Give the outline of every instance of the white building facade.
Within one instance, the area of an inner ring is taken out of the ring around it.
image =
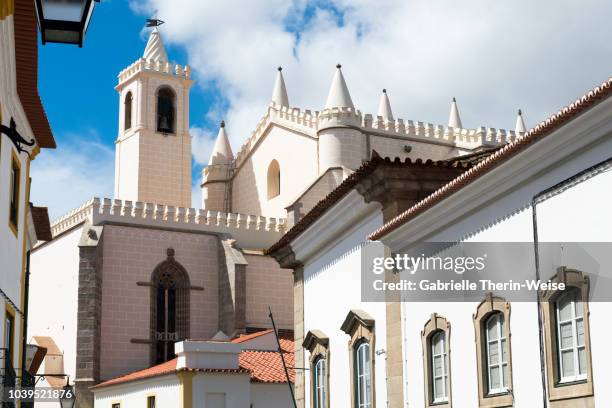
[[[418,303],[409,293],[403,296],[401,324],[404,367],[403,393],[406,406],[535,407],[606,407],[611,398],[607,369],[612,361],[607,345],[611,331],[608,319],[611,309],[604,283],[611,278],[609,252],[605,250],[612,237],[612,218],[609,211],[612,181],[612,101],[610,97],[612,82],[609,80],[529,132],[521,140],[506,147],[372,234],[370,238],[382,241],[393,254],[403,254],[419,242],[490,242],[525,243],[541,249],[513,262],[534,272],[530,278],[567,284],[566,290],[533,293],[532,301],[512,301],[493,291],[476,302],[439,301]],[[525,277],[523,270],[510,271],[504,278]],[[558,243],[551,252],[544,243]],[[601,247],[584,243],[605,243]]]

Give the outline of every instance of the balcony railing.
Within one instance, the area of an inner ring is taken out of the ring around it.
[[[9,350],[5,348],[0,348],[0,372],[2,403],[2,408],[15,408],[14,402],[7,401],[7,394],[9,389],[14,389],[16,384],[16,374],[11,362]]]

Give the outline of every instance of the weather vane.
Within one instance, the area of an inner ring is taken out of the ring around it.
[[[157,27],[165,23],[165,22],[157,18],[157,10],[155,10],[155,11],[152,18],[146,20],[146,27]]]

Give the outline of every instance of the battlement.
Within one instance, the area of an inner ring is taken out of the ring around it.
[[[518,135],[515,131],[500,129],[481,127],[474,129],[458,128],[454,128],[450,126],[439,125],[417,121],[398,119],[391,121],[385,121],[382,117],[377,116],[375,121],[371,114],[366,114],[361,125],[364,131],[373,130],[378,132],[387,133],[393,136],[404,136],[410,138],[416,138],[425,140],[431,140],[455,145],[459,147],[471,147],[475,144],[486,145],[496,145],[508,143],[514,141]]]
[[[191,68],[185,64],[185,66],[178,64],[167,62],[148,60],[144,58],[140,58],[119,73],[118,78],[120,84],[138,73],[143,71],[156,72],[163,74],[170,75],[186,79],[190,79],[191,75]]]
[[[326,128],[337,126],[345,126],[349,125],[356,126],[362,126],[362,113],[358,110],[347,107],[325,109],[319,113],[318,120],[318,130],[322,130]]]
[[[189,231],[228,234],[235,238],[242,248],[266,248],[278,240],[286,232],[286,219],[198,209],[106,198],[93,198],[81,206],[71,211],[52,223],[51,227],[53,238],[87,221],[94,225],[98,225],[106,223],[127,224],[139,226],[151,226]]]

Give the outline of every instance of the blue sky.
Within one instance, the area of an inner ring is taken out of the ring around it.
[[[576,2],[572,0],[514,0],[510,2],[435,0],[235,0],[103,0],[96,8],[84,47],[48,44],[40,47],[39,88],[59,149],[45,151],[33,162],[32,202],[48,206],[53,219],[93,197],[113,197],[114,143],[117,133],[118,97],[114,88],[120,71],[141,56],[147,39],[142,27],[153,9],[167,23],[160,28],[171,60],[191,66],[196,83],[191,90],[190,115],[193,155],[193,206],[199,206],[198,177],[208,158],[220,119],[224,119],[234,152],[238,151],[264,113],[270,100],[277,65],[283,66],[291,107],[321,110],[337,63],[341,63],[354,104],[364,113],[376,113],[382,87],[387,89],[396,118],[446,125],[452,96],[457,97],[463,125],[468,128],[487,127],[514,129],[517,108],[522,109],[529,128],[608,78],[612,64],[610,49],[612,4],[607,0]]]

